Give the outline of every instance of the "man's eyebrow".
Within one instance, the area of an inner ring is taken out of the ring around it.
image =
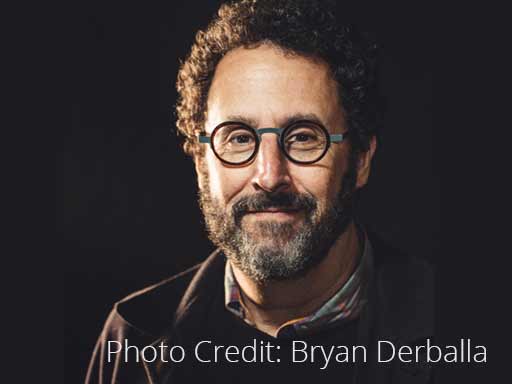
[[[321,125],[325,125],[325,124],[316,114],[312,113],[305,114],[301,113],[298,113],[293,115],[289,116],[282,121],[280,123],[281,127],[284,127],[294,123],[298,121],[305,120],[307,120]]]
[[[324,123],[316,114],[312,113],[302,114],[304,113],[298,113],[288,116],[279,121],[278,127],[283,127],[287,126],[301,120],[306,120],[314,122],[321,125],[325,125]],[[257,129],[258,125],[258,121],[252,118],[246,116],[240,115],[228,115],[225,121],[230,121],[241,122]]]
[[[240,122],[248,125],[252,127],[257,127],[258,123],[257,120],[251,118],[246,116],[240,115],[230,115],[226,117],[225,121],[227,121]]]

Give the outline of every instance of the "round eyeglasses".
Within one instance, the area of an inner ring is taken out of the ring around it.
[[[278,135],[280,148],[286,157],[292,162],[302,164],[311,164],[320,160],[327,152],[331,143],[340,143],[346,138],[346,134],[329,134],[326,128],[321,124],[307,120],[301,120],[292,123],[284,128],[262,128],[256,129],[244,123],[228,121],[218,125],[209,136],[204,133],[199,134],[198,139],[200,143],[209,143],[215,155],[223,162],[230,165],[241,165],[249,163],[257,154],[261,140],[261,135],[267,133],[273,133]]]

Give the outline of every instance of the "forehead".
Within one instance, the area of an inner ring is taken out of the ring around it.
[[[342,119],[342,111],[338,99],[337,86],[330,73],[328,66],[323,62],[298,56],[286,55],[281,51],[267,44],[252,49],[238,48],[230,52],[218,63],[208,96],[206,130],[210,132],[217,124],[235,117],[242,117],[256,126],[281,125],[292,116],[307,115],[315,116],[332,131],[339,130]]]

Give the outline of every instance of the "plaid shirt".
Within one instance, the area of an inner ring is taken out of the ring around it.
[[[316,311],[308,316],[291,320],[280,326],[277,333],[277,337],[300,335],[309,334],[334,323],[342,323],[357,317],[366,303],[366,299],[364,294],[366,277],[372,256],[372,248],[365,232],[361,230],[364,244],[362,256],[358,265],[352,274],[342,287],[325,303]],[[243,304],[240,288],[234,276],[230,262],[227,261],[225,269],[224,287],[225,289],[225,308],[238,317],[250,324],[246,317],[245,313],[246,309]]]

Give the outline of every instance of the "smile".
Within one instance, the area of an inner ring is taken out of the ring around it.
[[[246,214],[255,218],[259,218],[283,220],[288,220],[296,217],[300,212],[300,210],[294,209],[281,208],[273,207],[262,210],[254,211],[250,211]]]
[[[262,213],[262,212],[266,213],[285,212],[296,212],[299,210],[297,209],[286,208],[278,207],[271,207],[262,210],[258,210],[248,211],[248,213]]]

